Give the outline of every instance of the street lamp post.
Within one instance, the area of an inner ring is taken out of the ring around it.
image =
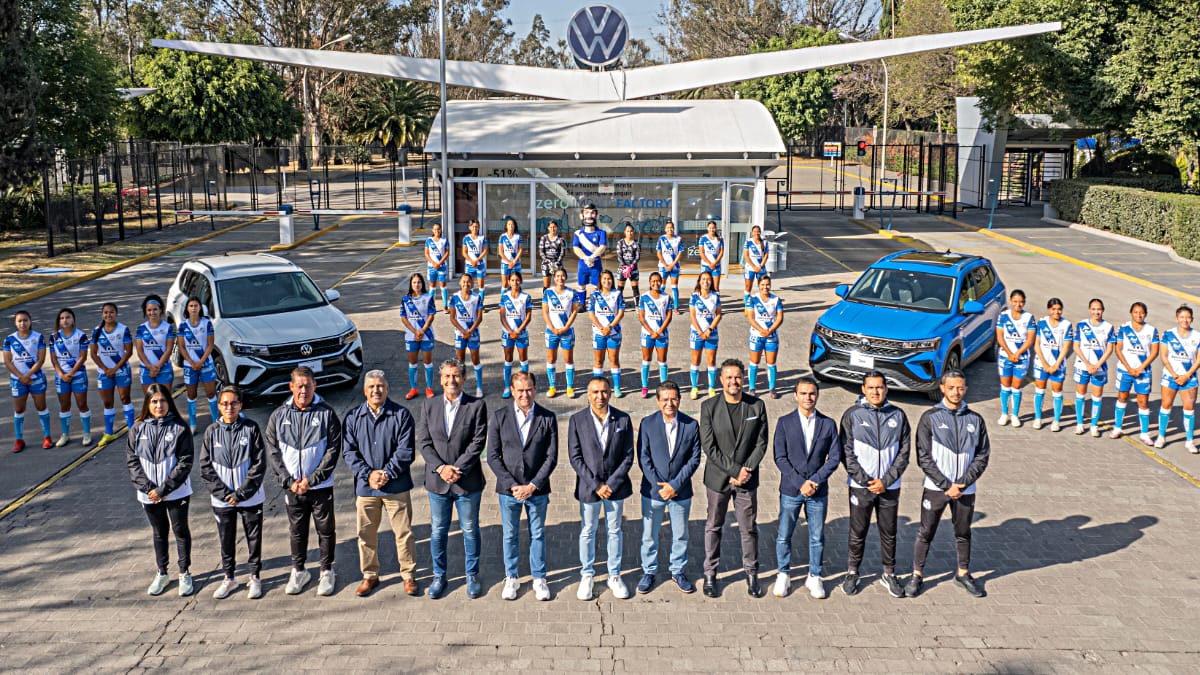
[[[312,135],[314,128],[312,121],[312,108],[309,96],[309,68],[305,66],[302,76],[302,92],[304,116],[304,135],[307,142],[310,147],[315,148],[319,143],[313,143]],[[322,44],[317,50],[319,51],[338,43],[348,40],[353,36],[346,34]],[[307,162],[310,158],[302,143],[302,151]]]
[[[443,224],[443,230],[452,233],[447,236],[453,237],[453,224],[444,223],[447,211],[447,190],[449,182],[448,172],[447,99],[446,66],[446,33],[445,0],[439,0],[438,6],[439,16],[439,49],[441,122],[440,123],[441,183],[440,187],[441,195],[440,199]],[[452,253],[455,247],[451,246]]]

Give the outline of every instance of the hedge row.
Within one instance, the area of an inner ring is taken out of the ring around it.
[[[1056,180],[1050,184],[1050,203],[1059,213],[1061,218],[1153,243],[1171,246],[1180,256],[1200,261],[1200,196],[1165,192],[1158,192],[1120,185],[1107,185],[1085,180]]]

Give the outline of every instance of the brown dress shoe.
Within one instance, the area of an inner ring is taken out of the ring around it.
[[[404,592],[410,596],[418,596],[420,592],[417,582],[413,579],[404,579],[403,584]]]
[[[380,580],[376,577],[369,578],[364,578],[354,593],[360,597],[366,597],[380,584]]]

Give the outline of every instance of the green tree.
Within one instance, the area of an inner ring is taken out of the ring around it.
[[[388,79],[382,80],[370,80],[365,89],[354,92],[347,110],[345,131],[360,144],[380,143],[391,153],[402,147],[419,147],[424,144],[434,118],[439,108],[439,97],[429,84],[411,81]]]
[[[511,60],[514,64],[527,66],[555,68],[560,66],[560,60],[552,42],[550,32],[546,27],[540,14],[536,14],[533,18],[529,34],[519,42],[511,54]]]
[[[176,140],[189,143],[252,142],[292,137],[299,130],[302,118],[293,101],[286,96],[283,79],[263,64],[245,60],[223,58],[165,49],[137,56],[135,69],[142,84],[159,89],[154,93],[134,100],[137,111],[132,117],[132,129],[137,135],[154,140]]]
[[[27,48],[33,41],[34,34],[30,27],[22,22],[17,2],[2,2],[0,6],[0,191],[24,184],[33,173],[42,159],[37,142],[35,112],[41,86],[35,75],[36,67]]]
[[[764,104],[773,116],[781,134],[786,139],[797,139],[821,124],[829,117],[833,104],[833,88],[837,81],[836,69],[821,69],[759,79],[737,85],[736,89],[742,96],[758,100]],[[824,32],[808,26],[794,25],[788,29],[786,36],[769,38],[754,45],[753,52],[757,53],[835,44],[840,42],[836,32]]]
[[[942,50],[888,59],[890,74],[889,91],[890,101],[889,124],[901,124],[907,128],[918,127],[944,131],[954,127],[956,97],[969,95],[970,91],[958,75],[959,59],[956,50]],[[897,38],[934,33],[950,32],[954,30],[953,18],[942,0],[905,0],[898,8],[896,31]]]

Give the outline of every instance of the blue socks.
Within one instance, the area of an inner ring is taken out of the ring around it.
[[[1062,392],[1056,392],[1052,394],[1053,399],[1054,421],[1057,423],[1061,423],[1061,418],[1064,400]]]
[[[418,373],[418,367],[415,363],[408,366],[408,378],[410,389],[417,389]]]
[[[1021,388],[1010,388],[1011,402],[1011,413],[1014,417],[1019,416],[1019,410],[1023,394]]]
[[[24,426],[24,413],[14,413],[13,418],[14,432],[16,440],[23,440]]]
[[[699,384],[699,367],[694,365],[690,367],[690,381],[692,389],[698,389]]]
[[[748,389],[753,392],[756,388],[758,369],[758,365],[751,363],[748,368],[749,372],[748,377]]]
[[[642,361],[641,370],[641,383],[643,389],[647,389],[649,383],[650,361]]]
[[[485,303],[485,291],[482,285],[478,291],[478,295],[479,301],[481,308]]]
[[[660,383],[667,381],[668,377],[668,366],[664,363],[659,362],[659,367]]]
[[[442,304],[442,308],[445,309],[448,305],[448,291],[446,287],[442,287],[441,290]]]
[[[612,368],[610,372],[613,384],[614,391],[620,391],[620,368]]]
[[[112,435],[113,433],[115,418],[115,409],[111,408],[106,408],[103,410],[104,426],[106,435]]]
[[[1114,413],[1113,426],[1115,430],[1122,430],[1123,420],[1127,404],[1118,400],[1115,404],[1114,409]]]
[[[717,386],[717,370],[714,366],[707,369],[708,379],[708,385],[710,389],[715,389]]]
[[[673,308],[678,309],[680,305],[679,304],[679,291],[677,285],[672,285]]]
[[[188,419],[189,426],[194,428],[196,425],[196,421],[197,403],[196,399],[188,399],[187,402]]]
[[[475,365],[474,368],[474,374],[476,386],[478,388],[482,388],[482,377],[483,369],[482,365]]]
[[[50,412],[47,410],[38,413],[39,421],[44,437],[49,437],[51,434],[51,427]]]
[[[774,391],[777,379],[777,366],[768,364],[767,368],[768,378],[768,390]]]
[[[1150,413],[1150,409],[1143,409],[1139,408],[1138,412],[1138,416],[1141,434],[1148,435],[1149,433]]]
[[[1010,410],[1011,390],[1007,387],[1001,385],[999,399],[1000,401],[1001,415],[1008,415]]]
[[[1044,402],[1045,388],[1035,388],[1034,393],[1034,417],[1035,421],[1041,421]]]
[[[512,363],[511,361],[505,361],[503,365],[503,385],[505,390],[509,390],[511,387]]]
[[[91,432],[91,412],[89,411],[80,413],[81,424],[84,436],[90,436]]]
[[[573,364],[568,364],[565,368],[566,387],[569,389],[574,389],[575,371]]]
[[[1078,425],[1083,425],[1085,421],[1084,414],[1084,410],[1086,398],[1085,395],[1081,395],[1077,394],[1074,402],[1076,421]]]
[[[1194,434],[1195,420],[1194,411],[1185,411],[1183,413],[1183,422],[1186,440],[1190,442],[1194,440]]]
[[[135,421],[135,413],[133,403],[123,404],[122,410],[126,423],[127,429],[131,429]]]
[[[433,382],[434,368],[432,364],[429,364],[424,366],[426,389],[432,389]]]
[[[69,411],[64,413],[60,412],[59,417],[61,432],[64,435],[68,435],[69,431],[71,417],[71,413]]]
[[[1091,425],[1094,429],[1098,426],[1101,414],[1102,404],[1102,399],[1099,397],[1092,397]]]
[[[552,363],[547,363],[546,377],[547,377],[548,388],[556,388],[556,365]]]

